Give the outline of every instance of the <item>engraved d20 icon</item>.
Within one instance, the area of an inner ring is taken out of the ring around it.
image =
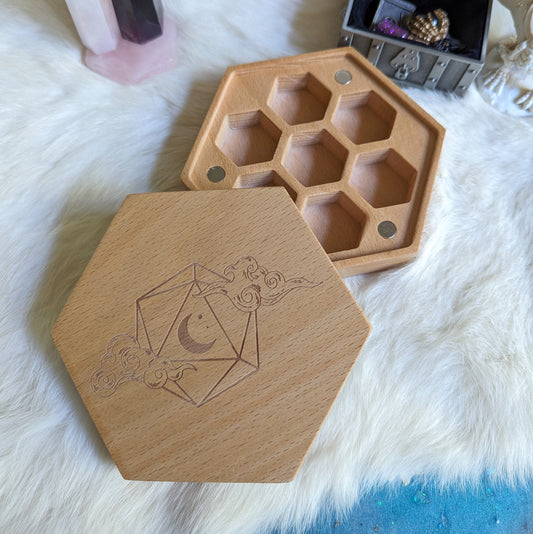
[[[234,308],[226,297],[214,295],[208,297],[197,296],[191,291],[178,314],[171,333],[161,349],[161,354],[183,354],[176,361],[191,363],[197,371],[186,373],[178,383],[169,383],[168,388],[175,386],[186,393],[195,405],[202,405],[240,382],[259,369],[259,359],[257,339],[257,311],[244,312]],[[193,288],[199,289],[199,284],[192,284]],[[184,348],[187,353],[183,355]]]
[[[136,300],[136,314],[135,337],[125,334],[116,335],[108,344],[107,349],[91,379],[92,390],[100,396],[111,396],[120,385],[128,381],[141,382],[152,389],[163,389],[196,406],[201,406],[239,383],[259,369],[258,308],[275,305],[288,293],[296,289],[311,288],[321,284],[302,278],[285,279],[283,273],[267,270],[251,257],[243,257],[234,264],[227,266],[223,276],[195,262]]]
[[[200,330],[212,330],[216,340],[224,336],[217,328],[216,320],[211,309],[206,301],[196,296],[209,284],[219,280],[224,280],[224,277],[197,264],[191,264],[177,273],[168,280],[154,288],[144,295],[137,299],[136,306],[137,336],[140,341],[148,346],[152,352],[157,355],[165,354],[170,357],[192,359],[205,353],[215,344],[214,340],[208,341],[209,334]],[[199,337],[200,341],[195,340],[190,333],[194,331]]]
[[[257,337],[257,311],[244,312],[233,306],[230,300],[222,295],[202,296],[201,292],[216,282],[229,282],[226,278],[198,264],[193,264],[138,299],[136,304],[137,338],[142,346],[148,346],[157,357],[171,361],[175,365],[190,364],[178,381],[167,380],[163,388],[198,407],[240,382],[259,368]],[[253,342],[246,342],[248,336]]]

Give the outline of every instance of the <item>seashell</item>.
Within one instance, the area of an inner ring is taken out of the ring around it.
[[[449,30],[449,19],[447,13],[441,9],[437,9],[424,15],[416,15],[408,22],[408,29],[414,38],[427,44],[431,44],[443,40],[448,36]]]

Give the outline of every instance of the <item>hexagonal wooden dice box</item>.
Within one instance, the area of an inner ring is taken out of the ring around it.
[[[292,480],[363,345],[371,327],[284,188],[168,193],[132,195],[124,202],[71,295],[54,328],[53,338],[70,374],[116,464],[125,478],[143,480],[255,482],[278,482]]]
[[[280,186],[285,188],[340,273],[345,276],[381,269],[402,263],[414,256],[418,249],[445,130],[430,116],[355,50],[348,48],[331,50],[229,68],[210,109],[182,174],[182,181],[192,189],[242,188]]]

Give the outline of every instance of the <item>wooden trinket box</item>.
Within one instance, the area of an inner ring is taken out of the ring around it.
[[[453,92],[462,96],[482,69],[485,61],[487,41],[492,4],[492,0],[471,0],[466,2],[454,0],[379,0],[349,0],[339,37],[338,45],[342,47],[351,45],[388,76],[399,84]],[[386,16],[398,24],[403,16],[410,14],[409,4],[413,5],[415,13],[425,14],[438,9],[445,10],[449,20],[449,35],[457,45],[446,51],[445,47],[436,48],[416,41],[382,34],[372,30],[373,26]]]
[[[182,173],[182,180],[189,188],[199,190],[280,186],[286,190],[342,276],[348,276],[398,265],[413,257],[418,248],[443,140],[444,129],[404,93],[357,52],[349,47],[229,68],[224,77]]]
[[[243,482],[280,482],[292,480],[369,334],[370,324],[283,188],[254,190],[185,192],[131,195],[118,212],[71,295],[54,328],[52,336],[68,370],[111,455],[125,478],[139,480]],[[267,135],[259,128],[258,136]]]

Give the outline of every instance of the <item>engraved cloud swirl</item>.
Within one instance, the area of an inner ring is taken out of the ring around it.
[[[244,312],[253,312],[261,306],[271,306],[277,303],[291,291],[296,289],[317,287],[321,282],[312,282],[303,277],[293,278],[286,280],[283,274],[278,271],[270,271],[263,267],[252,257],[243,257],[233,264],[226,267],[223,274],[228,280],[222,280],[211,283],[195,296],[206,297],[216,294],[220,294],[229,298],[235,307]]]

